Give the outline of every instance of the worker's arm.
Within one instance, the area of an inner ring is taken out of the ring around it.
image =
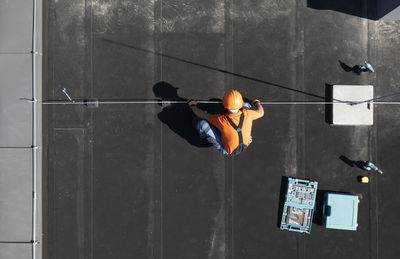
[[[257,117],[254,119],[256,119],[260,118],[264,116],[264,110],[259,100],[256,99],[252,101],[251,104],[256,107]]]
[[[202,119],[208,120],[208,113],[205,111],[200,109],[196,106],[191,106],[192,111],[193,111],[196,116]]]
[[[206,111],[202,110],[197,107],[197,102],[194,100],[190,100],[188,103],[189,106],[192,110],[194,114],[198,117],[202,119],[208,120],[208,113]]]

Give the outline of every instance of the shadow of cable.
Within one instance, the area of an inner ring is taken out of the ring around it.
[[[237,77],[249,80],[267,85],[283,89],[305,95],[313,97],[324,100],[325,97],[315,94],[306,92],[288,87],[255,78],[248,76],[235,73],[226,70],[213,67],[205,65],[191,61],[176,57],[160,53],[150,50],[138,47],[123,43],[118,42],[108,39],[100,38],[104,41],[116,45],[148,53],[155,55],[160,56],[178,61],[188,64],[197,66],[227,74]]]

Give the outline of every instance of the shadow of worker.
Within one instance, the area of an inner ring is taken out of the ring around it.
[[[204,139],[200,138],[197,132],[192,125],[192,121],[195,116],[192,111],[186,103],[187,99],[180,97],[177,92],[178,88],[176,88],[170,84],[162,81],[157,83],[153,87],[153,91],[156,97],[160,98],[162,110],[158,115],[159,120],[167,125],[170,129],[178,135],[186,140],[191,144],[198,147],[210,147],[211,145]],[[168,104],[169,101],[174,102],[175,100],[183,103],[172,103]]]

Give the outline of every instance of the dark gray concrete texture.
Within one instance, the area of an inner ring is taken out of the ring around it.
[[[51,151],[53,155],[51,158],[58,162],[53,165],[49,165],[48,170],[55,172],[48,176],[48,188],[52,188],[53,195],[49,195],[47,203],[48,208],[54,208],[49,217],[58,222],[69,222],[69,224],[58,224],[52,230],[54,246],[57,250],[56,252],[63,258],[79,258],[79,253],[82,253],[82,244],[85,242],[83,234],[91,224],[85,224],[85,216],[83,208],[87,208],[90,212],[90,204],[87,199],[85,192],[88,180],[85,180],[91,175],[85,175],[84,160],[84,134],[84,130],[77,129],[71,130],[57,130],[54,136],[54,141],[58,144],[51,147]],[[64,174],[57,174],[61,171]],[[90,220],[90,213],[88,217]],[[68,243],[68,246],[64,245]]]
[[[394,258],[398,251],[396,240],[396,185],[400,180],[396,173],[397,106],[375,106],[375,124],[371,127],[341,127],[329,125],[329,108],[322,105],[292,106],[275,105],[265,106],[265,117],[253,123],[253,144],[239,156],[225,158],[197,136],[191,125],[193,115],[185,104],[176,104],[165,107],[155,104],[101,104],[97,109],[88,109],[81,105],[46,105],[44,112],[47,122],[45,129],[47,163],[46,258],[353,258]],[[229,89],[238,89],[248,99],[258,98],[264,101],[326,101],[331,84],[373,84],[377,96],[397,91],[399,24],[365,19],[375,6],[368,1],[353,2],[347,13],[334,8],[317,8],[317,1],[301,1],[194,1],[190,0],[136,1],[59,0],[46,2],[47,68],[45,100],[67,100],[60,89],[64,86],[75,100],[90,98],[106,100],[169,100],[184,101],[188,99],[217,100]],[[304,235],[279,229],[286,177],[311,178],[319,182],[316,213],[311,235]],[[324,190],[358,194],[360,199],[357,231],[328,230],[321,226],[321,198]],[[358,160],[373,160],[386,173],[379,175],[364,172],[355,165]],[[348,69],[365,61],[369,61],[376,70],[375,74],[357,74]],[[357,182],[358,175],[370,175],[371,184],[364,185]],[[221,106],[202,104],[203,108],[215,113]]]
[[[303,132],[305,140],[303,148],[303,161],[304,173],[307,178],[318,179],[320,189],[360,194],[359,214],[358,221],[359,226],[356,232],[336,231],[328,230],[316,225],[313,230],[312,234],[305,242],[305,258],[312,257],[319,258],[323,257],[332,258],[338,257],[349,258],[364,258],[375,255],[371,244],[376,237],[372,235],[375,226],[370,224],[371,219],[370,210],[374,209],[370,203],[370,199],[376,197],[376,193],[357,183],[357,174],[362,174],[360,169],[349,167],[338,158],[344,156],[354,160],[368,160],[372,148],[369,144],[371,127],[339,127],[327,125],[324,119],[329,111],[324,106],[318,107],[304,107]],[[366,75],[359,76],[352,72],[345,72],[339,64],[339,60],[351,66],[362,63],[362,59],[368,59],[368,21],[354,16],[326,11],[318,11],[307,9],[304,15],[306,24],[304,33],[305,41],[304,66],[304,84],[304,89],[323,95],[329,85],[338,84],[371,84],[371,75]],[[360,13],[365,6],[359,5]],[[312,37],[316,32],[318,32],[318,37]]]
[[[384,106],[377,109],[376,114],[378,123],[374,132],[375,138],[376,152],[375,154],[385,174],[385,177],[375,176],[376,181],[374,186],[379,194],[376,198],[377,209],[373,212],[377,219],[377,234],[379,238],[376,245],[379,247],[379,255],[384,258],[395,258],[400,251],[400,247],[396,243],[393,235],[399,231],[399,226],[389,223],[394,222],[398,209],[399,199],[396,194],[396,186],[399,181],[399,176],[389,172],[394,172],[400,163],[395,154],[398,149],[400,137],[397,129],[399,126],[399,107],[395,106]],[[379,22],[376,26],[376,34],[374,44],[379,47],[376,56],[377,70],[381,72],[376,74],[376,79],[380,87],[376,89],[377,95],[383,95],[386,93],[394,93],[399,91],[398,80],[400,77],[400,73],[396,68],[399,60],[398,57],[400,51],[399,44],[399,37],[396,37],[400,30],[397,23],[391,22]],[[399,100],[395,96],[390,100]]]
[[[294,128],[296,123],[293,119],[296,112],[293,107],[285,106],[265,107],[266,116],[262,119],[254,122],[254,142],[246,152],[233,159],[233,184],[232,191],[233,207],[232,211],[233,251],[229,258],[256,258],[282,254],[282,247],[286,247],[284,257],[296,257],[297,237],[281,231],[276,227],[279,216],[279,200],[282,176],[296,176],[295,166],[296,157],[290,157],[296,141]],[[296,85],[297,28],[296,23],[297,10],[295,2],[235,1],[232,6],[233,38],[233,71],[238,74],[247,76],[258,80],[251,80],[241,77],[233,77],[233,88],[237,89],[250,99],[258,98],[264,101],[276,101],[305,100],[309,95],[302,92]],[[269,174],[276,170],[280,174]],[[264,136],[275,136],[270,139]]]
[[[161,195],[163,216],[161,220],[162,232],[162,245],[161,256],[167,258],[219,258],[225,254],[225,220],[228,215],[225,212],[225,161],[217,152],[204,148],[187,122],[191,122],[192,114],[186,107],[176,106],[174,111],[165,110],[158,115],[162,123],[161,134],[162,148],[161,152],[162,191]],[[193,98],[207,100],[220,97],[226,86],[226,80],[223,74],[216,70],[226,68],[225,54],[226,48],[224,33],[223,1],[189,1],[185,2],[175,1],[161,1],[161,26],[156,28],[160,36],[159,52],[162,52],[160,67],[161,80],[178,89],[176,98],[181,100]],[[169,93],[165,91],[157,92],[158,96],[169,98]],[[191,142],[198,147],[190,148],[186,145]],[[197,143],[192,142],[197,139]]]
[[[6,149],[2,148],[0,155],[0,205],[1,203],[0,217],[3,223],[0,226],[0,242],[30,242],[32,239],[32,158],[32,151],[29,147],[25,149],[21,148]]]
[[[146,106],[134,109],[130,106],[122,106],[120,107],[101,107],[94,113],[93,146],[93,174],[93,183],[92,187],[93,197],[92,209],[93,227],[93,241],[95,245],[93,252],[95,258],[106,258],[111,255],[120,258],[126,258],[133,254],[139,257],[146,257],[149,249],[148,245],[151,241],[151,234],[147,231],[153,231],[151,216],[154,212],[151,207],[153,194],[154,163],[152,139],[148,135],[148,130],[152,128],[152,123],[131,123],[137,120],[146,121]],[[134,239],[136,244],[131,244]],[[110,236],[116,237],[110,239]],[[130,134],[132,137],[127,138]]]
[[[0,245],[0,254],[1,258],[18,259],[25,259],[32,258],[32,244],[12,243],[3,243],[1,244]]]
[[[1,19],[0,28],[0,33],[1,37],[0,44],[0,53],[6,52],[9,53],[30,53],[32,50],[32,35],[33,7],[33,0],[28,5],[26,0],[17,0],[9,1],[5,0],[0,2],[0,15]]]
[[[32,99],[32,56],[29,54],[20,54],[16,55],[10,54],[2,54],[0,62],[0,82],[1,86],[0,91],[0,121],[1,125],[0,138],[0,146],[5,147],[30,147],[32,144],[32,104],[26,101]]]

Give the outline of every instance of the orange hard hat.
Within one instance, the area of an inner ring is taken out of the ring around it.
[[[233,110],[239,109],[243,107],[243,100],[242,96],[238,91],[234,90],[229,90],[224,96],[222,102],[223,105],[226,109]]]

